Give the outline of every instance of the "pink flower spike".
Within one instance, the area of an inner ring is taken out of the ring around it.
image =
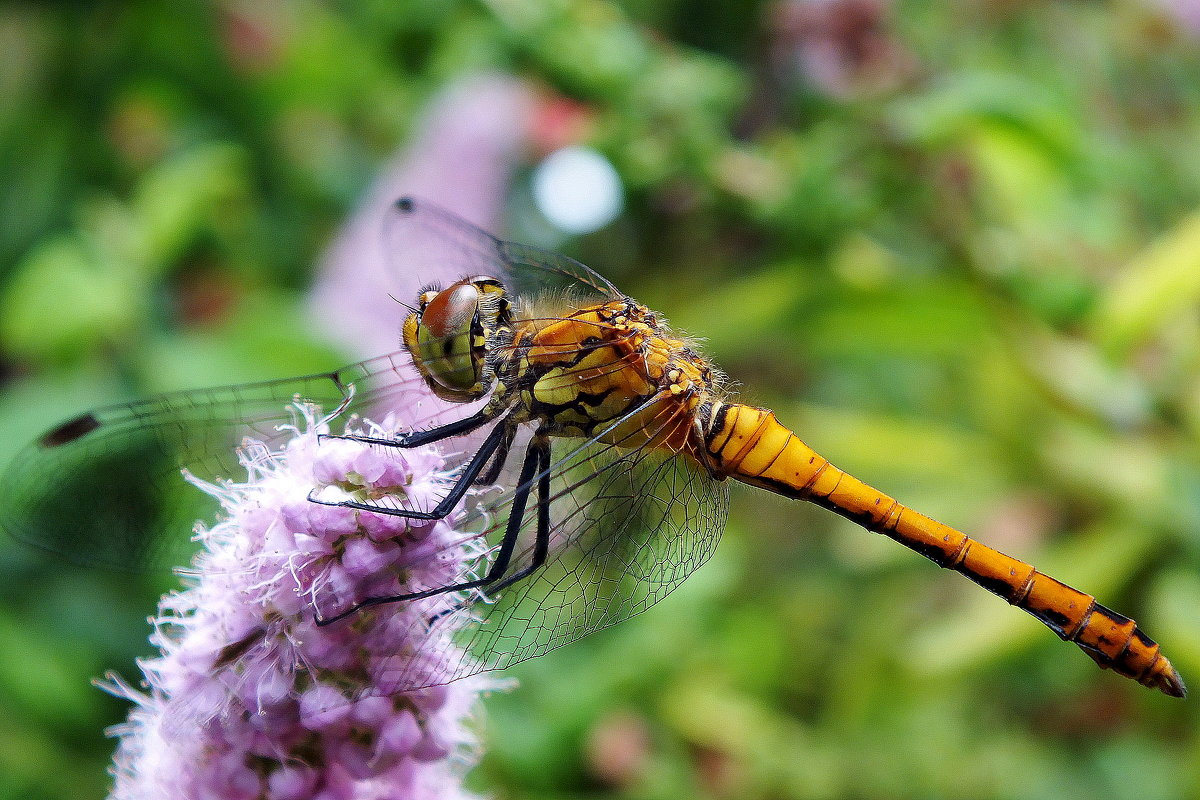
[[[444,521],[436,523],[313,503],[306,499],[325,480],[334,485],[391,474],[396,454],[355,442],[318,438],[317,410],[301,408],[306,423],[278,453],[252,442],[240,451],[249,476],[247,482],[197,486],[222,497],[226,518],[199,536],[205,547],[193,564],[193,586],[162,598],[152,639],[162,653],[142,663],[146,690],[110,675],[103,688],[134,703],[127,721],[111,732],[119,737],[111,799],[206,798],[261,800],[404,798],[472,798],[462,785],[463,773],[474,762],[475,742],[464,723],[490,680],[473,676],[447,685],[420,686],[440,675],[453,674],[453,660],[467,657],[449,644],[453,622],[467,615],[451,614],[434,627],[427,620],[459,606],[460,595],[373,606],[340,623],[322,627],[315,621],[371,596],[387,596],[450,583],[469,563],[468,536]],[[433,447],[404,456],[408,469],[430,471],[441,467],[442,458]],[[438,483],[443,477],[416,472],[405,480]],[[410,667],[398,671],[400,654],[413,654]],[[380,435],[380,429],[364,421],[358,432]]]

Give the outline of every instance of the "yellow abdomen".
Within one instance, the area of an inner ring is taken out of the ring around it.
[[[982,544],[963,533],[915,511],[830,464],[774,418],[773,412],[737,404],[716,406],[706,434],[704,455],[716,473],[790,497],[814,502],[856,522],[871,531],[886,535],[944,567],[959,572],[979,585],[1032,614],[1065,640],[1075,643],[1100,665],[1172,696],[1182,697],[1186,690],[1182,680],[1156,643],[1139,630],[1135,622],[1097,603],[1093,597],[1045,575],[1028,564]]]

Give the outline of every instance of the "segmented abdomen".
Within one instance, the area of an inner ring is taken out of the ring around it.
[[[718,404],[714,409],[705,434],[705,455],[710,466],[719,473],[791,498],[809,500],[848,518],[871,531],[886,535],[944,567],[959,572],[984,588],[1033,615],[1066,641],[1074,642],[1100,665],[1172,696],[1181,697],[1187,692],[1181,678],[1154,641],[1145,635],[1132,620],[1097,603],[1094,597],[1051,578],[1028,564],[978,542],[967,535],[915,511],[830,464],[775,419],[772,412],[747,406]]]

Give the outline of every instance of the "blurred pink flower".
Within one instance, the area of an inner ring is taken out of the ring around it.
[[[1159,0],[1160,4],[1191,34],[1200,36],[1200,0]]]
[[[773,9],[771,24],[772,40],[771,55],[775,69],[780,71],[783,82],[799,77],[826,93],[838,97],[847,97],[858,93],[884,91],[899,85],[914,69],[914,60],[890,31],[888,22],[891,0],[782,0]]]
[[[136,702],[127,722],[115,729],[121,739],[115,759],[113,800],[211,798],[226,800],[323,800],[468,798],[460,779],[473,760],[474,741],[463,725],[487,679],[471,678],[440,686],[439,676],[465,655],[450,644],[462,595],[445,595],[362,610],[346,622],[319,628],[314,619],[315,604],[328,616],[356,597],[452,583],[470,555],[451,519],[427,522],[310,502],[309,491],[404,494],[419,503],[437,494],[443,460],[435,447],[399,451],[343,440],[317,440],[324,429],[305,408],[305,424],[279,453],[251,441],[240,452],[249,480],[221,485],[196,484],[222,501],[226,519],[198,535],[206,548],[195,561],[194,586],[163,598],[152,639],[162,654],[141,664],[147,689],[140,691],[111,675],[105,689]],[[388,428],[365,423],[367,435],[386,436]]]
[[[448,88],[435,100],[410,144],[389,164],[324,257],[310,303],[323,329],[338,343],[362,358],[398,350],[400,326],[406,311],[395,301],[412,302],[420,288],[420,280],[430,275],[396,275],[389,259],[389,248],[403,246],[403,242],[386,242],[384,221],[393,203],[403,195],[417,195],[489,231],[497,228],[512,171],[527,144],[534,118],[535,96],[532,90],[516,79],[497,76],[475,76]],[[464,276],[450,274],[443,276],[447,283]],[[436,275],[438,264],[427,266]]]

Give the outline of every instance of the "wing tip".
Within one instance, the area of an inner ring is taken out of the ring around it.
[[[45,433],[37,440],[40,446],[48,449],[58,447],[73,442],[94,431],[100,427],[100,422],[93,413],[88,412],[65,422]]]

